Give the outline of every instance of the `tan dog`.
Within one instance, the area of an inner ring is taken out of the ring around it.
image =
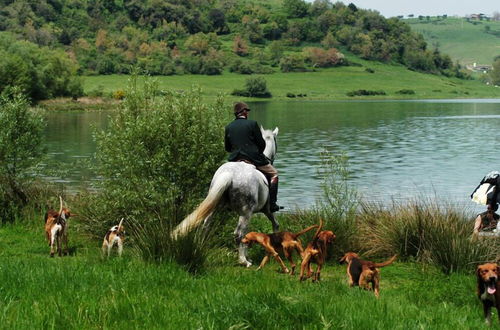
[[[313,225],[297,233],[285,232],[281,232],[269,234],[254,232],[247,233],[241,242],[250,246],[254,243],[257,243],[263,246],[266,251],[266,254],[262,260],[257,270],[262,269],[269,260],[271,256],[275,258],[282,268],[283,272],[288,273],[290,272],[283,262],[277,251],[283,251],[284,256],[288,259],[291,265],[291,270],[290,274],[293,275],[295,270],[296,265],[293,260],[292,255],[294,250],[296,250],[300,256],[303,252],[302,245],[298,237],[316,227],[318,225]]]
[[[500,283],[499,279],[500,273],[500,267],[495,263],[486,263],[478,266],[476,271],[478,287],[477,290],[477,294],[483,305],[484,314],[486,322],[491,325],[491,311],[492,307],[496,307],[499,320],[500,322]]]
[[[118,251],[118,255],[121,256],[123,249],[123,245],[125,238],[125,233],[124,228],[122,224],[124,219],[122,218],[117,226],[114,226],[109,229],[106,234],[103,241],[102,250],[104,256],[107,252],[107,257],[109,257],[111,252],[112,247],[116,244]]]
[[[301,265],[300,278],[300,282],[312,276],[312,269],[311,262],[315,262],[317,265],[316,271],[314,273],[313,281],[319,281],[320,279],[321,268],[325,262],[327,255],[327,251],[328,245],[332,244],[334,239],[336,238],[335,234],[331,231],[328,230],[322,231],[321,230],[323,226],[323,221],[324,220],[320,219],[320,224],[314,236],[312,241],[308,244],[303,254],[303,259]],[[307,277],[305,274],[307,270]]]
[[[45,229],[46,237],[48,241],[50,248],[50,256],[53,257],[55,252],[54,247],[55,243],[57,245],[57,249],[59,256],[62,256],[62,244],[66,245],[65,246],[65,254],[68,254],[68,246],[67,225],[67,221],[71,214],[67,208],[63,208],[63,204],[62,197],[59,196],[60,202],[60,208],[58,212],[52,209],[47,211],[45,215]]]
[[[352,252],[347,252],[340,260],[341,263],[347,262],[347,272],[350,286],[358,286],[364,289],[373,290],[377,298],[379,297],[380,271],[378,268],[384,267],[394,262],[397,256],[395,255],[388,260],[382,263],[376,263],[360,259],[356,253]],[[371,282],[371,288],[368,286]]]

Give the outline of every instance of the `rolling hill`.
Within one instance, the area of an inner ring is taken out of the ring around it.
[[[468,20],[465,18],[441,18],[431,17],[430,20],[416,18],[403,20],[411,26],[412,30],[422,34],[430,47],[438,47],[442,52],[451,56],[453,60],[465,65],[476,63],[483,65],[491,65],[495,57],[500,55],[500,21],[488,21]]]

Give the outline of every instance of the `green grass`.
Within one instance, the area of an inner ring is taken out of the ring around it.
[[[207,272],[193,277],[174,264],[155,264],[145,263],[130,255],[130,250],[126,247],[123,259],[100,260],[99,242],[87,240],[70,230],[70,245],[75,252],[71,257],[49,258],[41,223],[29,225],[7,225],[0,229],[0,328],[24,329],[29,328],[112,328],[223,329],[227,328],[288,329],[360,328],[375,329],[467,329],[484,327],[481,305],[475,294],[475,280],[473,275],[454,274],[447,276],[434,268],[414,263],[397,263],[382,269],[381,297],[378,301],[371,292],[348,288],[345,267],[332,262],[325,266],[321,283],[299,283],[298,278],[277,273],[277,264],[273,261],[260,272],[235,266],[236,257],[233,250],[213,250]]]
[[[490,33],[485,33],[485,26],[489,26],[492,33],[496,32],[500,34],[500,21],[475,21],[476,25],[461,18],[449,18],[442,20],[437,20],[434,16],[430,21],[415,19],[411,19],[405,20],[411,27],[416,32],[422,33],[430,48],[435,48],[436,44],[441,52],[451,56],[453,60],[457,60],[463,64],[471,64],[473,63],[491,65],[495,56],[500,55],[500,38]]]
[[[294,73],[277,73],[263,76],[267,82],[268,89],[273,94],[273,98],[263,100],[292,100],[286,97],[286,93],[306,94],[306,97],[297,99],[326,100],[367,99],[371,100],[382,99],[411,99],[476,98],[500,98],[500,89],[486,85],[476,80],[468,80],[452,79],[441,76],[425,74],[410,71],[400,65],[390,65],[359,60],[365,66],[352,66],[327,69],[316,72]],[[242,89],[248,76],[226,72],[222,75],[218,76],[192,75],[172,76],[161,76],[157,78],[162,89],[187,90],[193,85],[201,86],[204,97],[212,98],[219,93],[226,95],[229,100],[235,100],[234,96],[228,95],[235,89]],[[97,89],[101,89],[108,93],[121,89],[126,89],[128,76],[122,75],[109,75],[107,76],[90,76],[84,78],[84,91],[88,92]],[[346,93],[361,89],[383,91],[388,95],[348,97]],[[396,93],[404,89],[413,90],[416,94],[408,95],[403,95]],[[366,67],[373,69],[375,73],[365,72]]]

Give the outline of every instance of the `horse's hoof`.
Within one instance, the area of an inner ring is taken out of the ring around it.
[[[248,268],[252,266],[252,263],[247,261],[240,261],[239,263],[240,265],[245,267]]]

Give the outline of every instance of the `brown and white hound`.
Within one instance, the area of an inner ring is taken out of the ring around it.
[[[71,214],[67,208],[63,208],[63,201],[61,196],[59,196],[60,203],[60,207],[58,212],[52,209],[48,210],[45,215],[45,231],[47,240],[50,247],[50,256],[53,257],[55,252],[54,245],[57,245],[57,251],[59,256],[62,256],[62,244],[66,245],[65,246],[65,254],[68,254],[68,242],[67,225],[67,221]]]
[[[112,227],[108,230],[104,238],[102,246],[102,252],[104,256],[107,252],[107,257],[109,257],[111,252],[112,247],[116,244],[118,251],[118,255],[121,256],[123,251],[123,245],[125,238],[125,232],[124,227],[122,224],[124,219],[122,218],[119,223],[119,224]]]

